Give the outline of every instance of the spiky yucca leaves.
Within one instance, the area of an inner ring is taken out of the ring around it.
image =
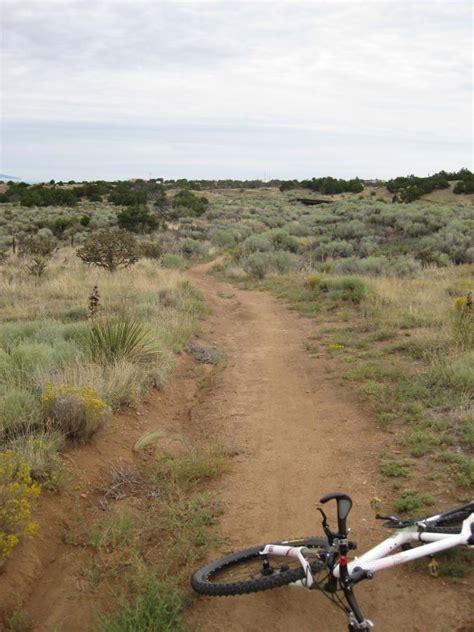
[[[114,364],[122,360],[140,364],[152,363],[160,352],[159,346],[152,332],[145,324],[129,319],[111,319],[103,322],[94,323],[90,332],[89,344],[92,355],[95,361],[105,364]]]

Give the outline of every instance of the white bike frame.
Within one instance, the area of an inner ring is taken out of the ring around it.
[[[462,528],[460,534],[429,533],[423,530],[439,517],[434,516],[404,528],[398,530],[391,536],[348,564],[349,577],[355,569],[361,569],[372,573],[399,565],[461,545],[468,545],[468,540],[472,536],[471,525],[474,525],[474,512],[462,524]],[[272,555],[293,557],[298,559],[305,570],[305,578],[293,584],[302,587],[310,588],[314,582],[309,561],[304,557],[305,547],[293,547],[282,544],[278,545],[269,544],[261,551],[261,555]],[[421,545],[396,553],[392,552],[403,545],[411,542],[417,542]],[[340,577],[338,564],[333,570],[334,577]]]

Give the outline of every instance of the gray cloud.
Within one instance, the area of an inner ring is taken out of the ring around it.
[[[263,164],[295,177],[295,164],[305,175],[343,172],[352,163],[353,174],[386,175],[471,165],[471,55],[472,21],[469,1],[401,2],[376,0],[361,2],[249,2],[59,1],[52,2],[4,0],[2,21],[3,41],[3,137],[2,170],[33,178],[41,170],[45,177],[71,177],[72,166],[90,177],[125,177],[149,162],[154,150],[159,152],[161,173],[167,176],[165,146],[173,174],[182,160],[182,175],[214,176],[212,169],[230,169],[252,178]],[[87,169],[75,160],[77,154],[87,161]]]

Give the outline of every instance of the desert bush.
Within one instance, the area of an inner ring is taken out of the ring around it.
[[[94,323],[91,328],[89,342],[89,349],[94,360],[103,364],[113,364],[122,360],[139,363],[148,363],[154,361],[160,352],[160,348],[151,330],[145,324],[129,319],[111,319],[104,322]]]
[[[163,268],[168,269],[181,269],[185,267],[185,262],[183,258],[179,255],[171,253],[164,253],[161,259],[161,264]]]
[[[348,240],[352,240],[360,238],[367,234],[367,228],[365,223],[357,219],[355,219],[348,222],[345,222],[338,225],[335,230],[335,236],[341,239]]]
[[[433,397],[439,397],[442,402],[448,396],[451,401],[456,403],[470,397],[474,391],[474,350],[458,356],[450,362],[446,360],[439,361],[430,368],[424,376],[426,387],[432,390]]]
[[[198,217],[204,214],[207,209],[209,203],[206,197],[196,195],[188,190],[180,190],[175,196],[173,200],[173,207],[178,210],[183,209],[183,215],[189,214]]]
[[[350,257],[332,262],[332,267],[335,272],[345,274],[362,274],[377,275],[375,276],[386,274],[389,264],[388,258],[382,255],[383,256],[376,256],[359,259],[354,257]]]
[[[199,256],[203,256],[207,254],[207,247],[199,241],[191,238],[187,238],[182,241],[181,246],[181,250],[182,254],[186,257]]]
[[[118,612],[112,615],[99,617],[98,632],[190,632],[190,628],[186,625],[183,612],[186,604],[185,596],[177,587],[168,580],[159,579],[153,579],[148,581],[134,604],[124,599],[120,603],[120,608]]]
[[[40,488],[38,484],[32,481],[27,463],[23,462],[17,458],[11,450],[0,452],[0,560],[4,560],[9,557],[22,536],[34,534],[37,528],[37,524],[31,520],[32,507],[40,492]]]
[[[474,348],[474,314],[472,292],[470,292],[464,297],[460,297],[456,299],[453,323],[455,343],[461,348],[466,350]]]
[[[257,279],[263,279],[267,271],[267,262],[264,256],[260,253],[253,253],[241,259],[240,263],[245,272]]]
[[[152,213],[144,206],[128,206],[117,214],[117,224],[121,229],[137,233],[148,233],[157,229],[159,223],[156,215]]]
[[[166,308],[177,308],[181,303],[181,298],[178,291],[174,288],[163,288],[159,290],[158,295],[159,301],[162,306]]]
[[[311,290],[313,290],[318,287],[321,280],[321,276],[314,274],[312,274],[305,279],[305,286],[309,288]]]
[[[30,474],[33,479],[40,482],[42,486],[51,489],[57,489],[61,483],[60,479],[64,469],[63,464],[58,454],[59,450],[63,447],[65,442],[64,435],[58,431],[44,431],[29,435],[23,436],[10,443],[10,445],[15,454],[23,461],[27,463],[30,469]]]
[[[29,236],[22,239],[19,250],[20,256],[26,257],[25,269],[31,275],[39,278],[43,276],[47,268],[48,263],[57,247],[57,243],[53,236],[46,233],[47,228],[42,231],[38,231],[36,236]]]
[[[280,274],[285,274],[298,267],[299,261],[298,257],[293,253],[283,250],[276,250],[276,251],[265,254],[266,264],[267,268]]]
[[[46,388],[42,398],[44,415],[49,420],[63,433],[69,438],[75,441],[82,442],[88,441],[109,418],[111,413],[110,409],[93,388],[86,386],[79,387],[70,385],[57,386],[50,384]]]
[[[23,342],[14,347],[10,352],[11,364],[12,372],[11,376],[17,383],[34,387],[41,376],[50,372],[58,371],[65,366],[75,362],[81,358],[81,351],[74,343],[59,339],[51,344],[39,342]]]
[[[348,257],[352,256],[354,252],[354,248],[352,244],[345,240],[335,240],[327,242],[316,242],[316,244],[312,246],[313,256],[315,258],[323,261],[328,258]]]
[[[310,227],[298,222],[287,224],[283,228],[291,235],[297,237],[301,237],[310,236],[313,232]]]
[[[34,236],[27,236],[21,239],[19,246],[19,256],[27,256],[31,257],[36,256],[47,258],[51,257],[57,248],[57,242],[50,230],[46,229],[42,229]]]
[[[30,391],[20,386],[9,384],[3,387],[3,391],[0,395],[0,439],[4,440],[35,429],[41,423],[41,406],[37,397]]]
[[[415,511],[423,507],[432,505],[435,503],[435,499],[431,496],[422,493],[412,489],[405,489],[394,504],[396,510],[402,513]]]
[[[156,241],[144,240],[139,243],[139,249],[140,257],[146,258],[154,260],[159,260],[162,254],[162,249],[160,243]]]
[[[287,231],[281,228],[276,228],[266,232],[262,235],[269,239],[273,246],[275,250],[289,251],[293,253],[298,252],[299,248],[299,243],[297,239],[289,234]]]
[[[335,260],[332,263],[332,269],[336,272],[346,274],[364,274],[378,276],[384,275],[405,278],[413,278],[421,269],[421,263],[410,256],[403,256],[392,258],[382,255],[363,258],[349,257],[345,259]]]
[[[359,303],[364,299],[366,292],[365,284],[361,279],[350,277],[335,277],[321,280],[319,286],[321,290],[328,293],[331,298],[344,300]]]
[[[258,252],[269,252],[272,248],[272,244],[269,238],[263,235],[252,235],[247,237],[241,245],[241,252],[244,254],[250,254]]]
[[[135,237],[129,233],[109,230],[102,230],[89,236],[85,242],[75,253],[83,262],[104,268],[110,272],[113,272],[121,268],[126,268],[137,262],[139,257],[138,243]]]
[[[236,240],[232,232],[224,230],[218,230],[212,234],[211,239],[211,243],[217,246],[224,248],[232,248],[236,245]]]
[[[388,270],[388,276],[396,276],[402,278],[414,278],[421,269],[421,263],[412,257],[410,256],[400,256],[390,262],[390,266]]]

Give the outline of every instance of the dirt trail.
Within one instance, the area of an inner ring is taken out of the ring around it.
[[[0,617],[18,604],[27,611],[33,623],[32,632],[51,632],[54,628],[69,632],[93,632],[97,607],[107,605],[110,597],[107,592],[92,595],[85,571],[88,553],[63,541],[72,519],[79,514],[84,525],[92,524],[100,513],[101,488],[117,463],[133,463],[132,445],[145,432],[160,430],[171,443],[182,438],[216,436],[236,452],[231,471],[212,486],[225,507],[222,524],[226,545],[210,553],[210,558],[229,551],[279,538],[320,534],[320,521],[314,507],[321,494],[340,489],[351,494],[355,505],[350,517],[355,539],[365,547],[379,540],[384,532],[371,517],[367,500],[382,493],[377,487],[377,456],[388,436],[379,432],[354,393],[341,384],[335,361],[312,358],[304,351],[309,331],[313,334],[316,324],[289,311],[285,304],[265,293],[239,290],[208,275],[209,264],[193,268],[188,274],[201,289],[214,310],[203,336],[228,354],[225,367],[214,375],[209,388],[197,389],[197,380],[206,376],[184,355],[174,380],[163,392],[152,394],[136,413],[131,411],[117,417],[97,437],[93,445],[72,450],[68,456],[76,476],[74,487],[59,496],[43,497],[38,514],[40,528],[38,536],[21,544],[0,579]],[[384,574],[359,588],[360,602],[382,632],[473,632],[472,594],[465,582],[458,585],[402,569]],[[345,629],[343,616],[326,602],[322,595],[288,587],[256,595],[223,599],[197,598],[188,616],[201,632],[289,632],[334,632]]]
[[[377,457],[387,436],[378,431],[354,393],[340,385],[339,377],[330,361],[311,358],[305,351],[305,343],[314,323],[288,310],[284,303],[265,293],[239,290],[208,275],[209,264],[195,268],[189,273],[212,307],[213,340],[228,353],[227,367],[217,376],[211,395],[193,411],[193,422],[208,432],[215,432],[239,452],[231,472],[222,479],[218,493],[225,507],[222,525],[228,544],[217,553],[223,553],[274,539],[320,533],[320,521],[314,507],[320,496],[331,491],[345,491],[353,497],[354,505],[349,522],[353,529],[353,537],[364,548],[382,538],[386,532],[373,519],[367,504],[370,498],[381,493],[377,486]],[[380,573],[375,580],[361,585],[357,592],[366,615],[374,620],[381,631],[438,632],[471,631],[474,620],[472,610],[472,588],[401,569]],[[202,632],[252,632],[263,631],[334,632],[345,629],[345,618],[319,594],[288,587],[260,594],[222,599],[201,598],[193,607],[190,619],[201,626]]]

